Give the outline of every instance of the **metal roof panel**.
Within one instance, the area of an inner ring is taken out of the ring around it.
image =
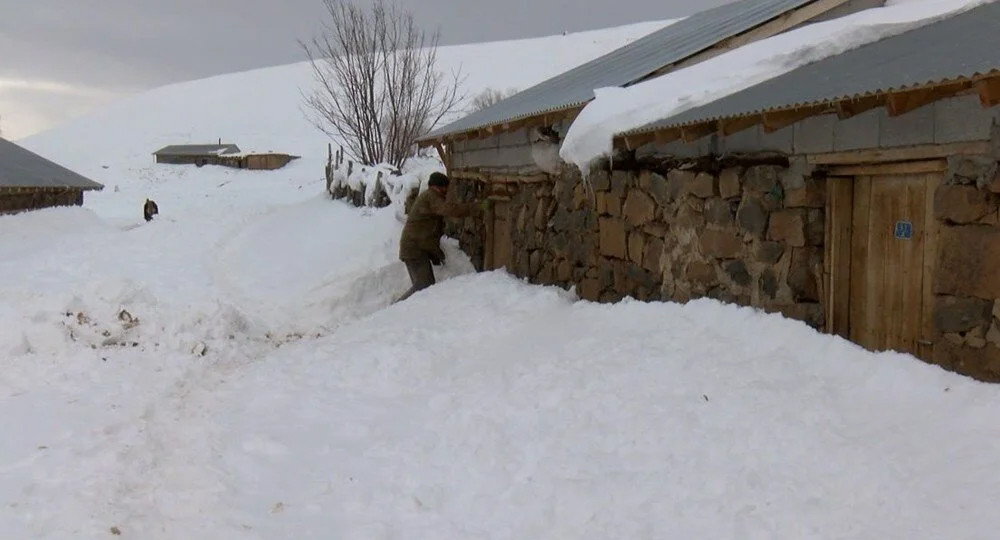
[[[77,188],[87,190],[102,189],[104,186],[0,137],[0,187],[49,188]]]
[[[933,23],[817,61],[707,104],[699,106],[628,132],[636,133],[715,120],[822,103],[984,75],[1000,69],[1000,38],[996,37],[1000,24],[1000,3],[990,3]]]
[[[626,86],[664,67],[685,59],[729,38],[743,33],[789,11],[810,3],[815,0],[742,0],[700,12],[676,22],[618,49],[520,92],[481,111],[474,112],[431,133],[422,139],[427,139],[502,123],[584,104],[592,99],[597,88]]]

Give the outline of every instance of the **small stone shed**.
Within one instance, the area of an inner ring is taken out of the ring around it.
[[[199,166],[213,163],[221,157],[230,154],[236,154],[241,151],[236,144],[220,144],[213,144],[169,145],[158,150],[153,153],[156,163],[171,164],[194,164]]]
[[[591,171],[586,182],[574,168],[563,165],[549,171],[530,170],[539,153],[526,128],[486,136],[449,138],[445,158],[452,176],[461,179],[453,197],[484,191],[499,202],[482,223],[469,220],[453,232],[483,269],[502,268],[537,283],[577,287],[583,297],[604,302],[624,298],[683,301],[704,296],[781,313],[874,350],[895,349],[982,380],[1000,381],[1000,208],[1000,127],[1000,50],[995,45],[995,30],[1000,27],[1000,3],[988,5],[803,67],[730,96],[617,137],[615,159]],[[555,142],[566,129],[565,121],[534,131]]]
[[[84,192],[90,190],[101,190],[104,186],[0,137],[0,214],[8,214],[48,207],[82,205]]]

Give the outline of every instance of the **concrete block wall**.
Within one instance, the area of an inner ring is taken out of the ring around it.
[[[452,151],[452,168],[462,169],[470,168],[522,173],[537,172],[537,168],[532,154],[528,128],[514,131],[500,133],[493,137],[465,140],[454,143]]]

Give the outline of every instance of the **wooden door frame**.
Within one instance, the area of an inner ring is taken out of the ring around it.
[[[508,203],[506,220],[508,221],[508,227],[512,226],[509,222],[511,218],[509,205],[512,199],[509,195],[503,194],[493,194],[486,197],[495,203],[489,207],[485,216],[486,220],[484,250],[484,269],[489,271],[496,270],[496,214],[495,207],[496,203]]]
[[[485,213],[484,242],[484,253],[483,270],[490,271],[494,269],[493,261],[494,255],[495,232],[494,227],[495,213],[492,205],[490,205]]]
[[[509,186],[499,182],[491,181],[487,178],[484,188],[486,192],[486,198],[494,203],[494,205],[490,205],[484,215],[483,245],[484,247],[483,270],[490,271],[495,269],[495,220],[496,216],[494,206],[498,202],[510,202],[512,198],[510,192]]]
[[[824,331],[848,339],[849,335],[849,324],[852,234],[853,228],[853,208],[854,176],[828,176],[826,180],[827,195],[825,217],[823,304],[825,315]]]
[[[932,352],[934,331],[933,322],[934,297],[933,292],[933,280],[936,270],[940,227],[934,216],[934,192],[941,183],[947,164],[945,160],[933,159],[874,164],[870,163],[840,164],[827,170],[826,187],[824,265],[824,273],[822,301],[825,318],[823,331],[849,339],[850,325],[852,263],[853,259],[854,195],[856,178],[862,176],[882,176],[939,173],[937,181],[927,183],[925,196],[924,235],[924,258],[922,282],[923,296],[921,322],[920,356],[928,359]]]

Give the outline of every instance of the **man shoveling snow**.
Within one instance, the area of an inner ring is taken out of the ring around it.
[[[461,218],[480,215],[489,201],[462,203],[450,202],[446,200],[446,193],[450,182],[447,176],[439,172],[435,172],[430,175],[427,189],[416,198],[409,213],[401,235],[399,257],[406,265],[413,286],[395,302],[405,300],[417,291],[427,288],[435,283],[432,265],[437,266],[443,264],[445,255],[440,245],[440,239],[444,231],[444,217]]]

